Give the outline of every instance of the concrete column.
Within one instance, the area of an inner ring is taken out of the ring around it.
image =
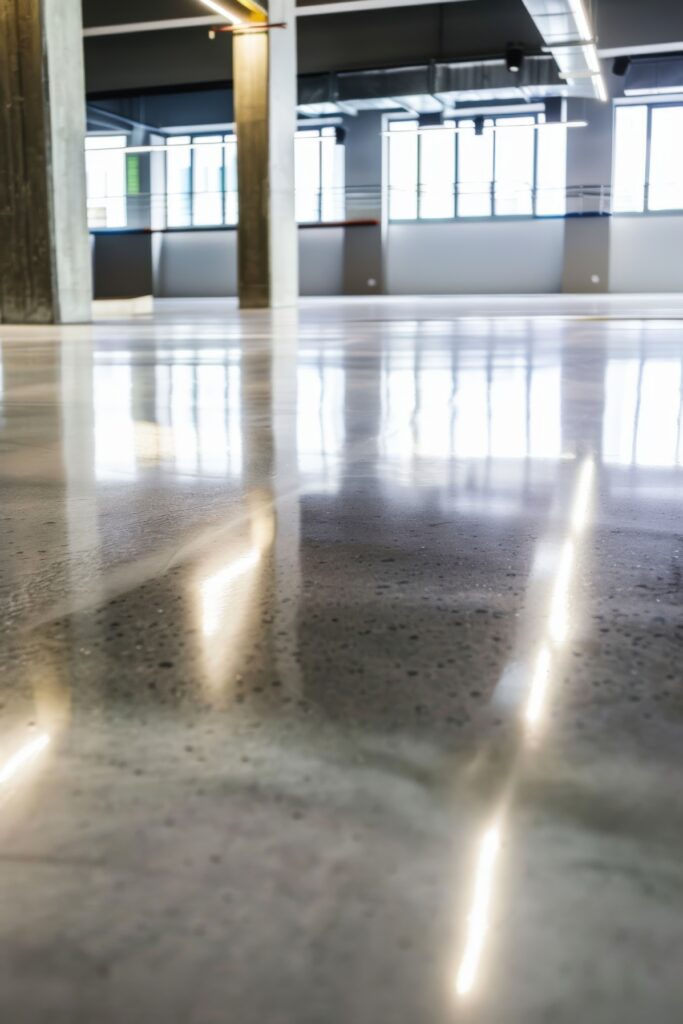
[[[384,290],[383,230],[382,217],[382,112],[368,111],[345,119],[346,134],[345,145],[346,166],[345,171],[347,198],[346,216],[348,220],[377,220],[377,225],[347,227],[345,231],[344,262],[344,293],[352,295],[381,294]]]
[[[612,104],[591,100],[569,100],[567,114],[568,120],[588,120],[588,127],[569,130],[567,134],[567,186],[569,190],[584,187],[583,198],[570,198],[568,202],[568,217],[565,223],[565,239],[563,291],[570,293],[603,293],[609,291],[610,237],[610,219],[609,188],[611,184],[612,164],[613,113]]]
[[[0,321],[21,323],[82,322],[91,319],[91,272],[86,214],[84,145],[85,127],[85,90],[83,64],[81,0],[0,0]]]
[[[284,23],[287,27],[233,34],[233,66],[235,119],[238,142],[238,183],[239,205],[238,247],[238,292],[242,308],[282,307],[296,304],[298,297],[298,245],[294,193],[294,137],[296,128],[297,78],[295,0],[270,0],[269,23]]]

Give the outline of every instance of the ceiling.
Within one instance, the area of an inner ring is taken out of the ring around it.
[[[522,0],[452,0],[442,4],[424,4],[302,17],[298,19],[299,74],[386,67],[439,60],[461,60],[501,56],[510,40],[520,43],[531,53],[538,53],[543,42]],[[229,36],[210,41],[206,26],[177,29],[94,36],[85,39],[87,89],[90,94],[223,82],[232,76]],[[623,48],[683,42],[683,0],[601,0],[594,4],[601,48]],[[118,24],[211,16],[200,0],[116,0],[83,0],[84,27],[93,29]],[[301,7],[339,0],[298,0]]]

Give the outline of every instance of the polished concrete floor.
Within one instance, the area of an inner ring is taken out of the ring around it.
[[[310,301],[295,313],[239,315],[231,303],[169,302],[149,315],[65,329],[1,327],[0,480],[2,488],[0,758],[0,1020],[18,1024],[439,1024],[454,1021],[499,1024],[677,1024],[683,1017],[683,300],[662,298]]]

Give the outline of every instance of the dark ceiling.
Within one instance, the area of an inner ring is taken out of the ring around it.
[[[540,37],[521,0],[460,0],[453,2],[299,18],[298,23],[299,73],[305,74],[426,62],[432,59],[468,59],[502,55],[509,40],[521,43],[532,53],[541,47]],[[85,44],[87,89],[90,94],[222,82],[232,77],[229,35],[210,42],[206,28],[179,29],[86,38]],[[599,0],[596,6],[601,48],[646,45],[683,40],[683,0]],[[119,0],[114,6],[110,0],[82,0],[85,27],[210,15],[200,0]],[[300,0],[302,6],[320,0]]]

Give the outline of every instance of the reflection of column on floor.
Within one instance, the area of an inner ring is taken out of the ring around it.
[[[69,593],[64,595],[65,610],[77,608],[94,608],[103,601],[102,569],[98,520],[96,426],[94,402],[97,391],[94,371],[92,338],[79,338],[77,343],[62,342],[61,351],[61,373],[62,457],[64,473],[64,502],[69,555]],[[71,635],[70,650],[77,652],[91,648],[99,628],[93,620],[86,626],[76,615],[68,625]],[[105,424],[105,429],[116,430],[116,424]],[[119,438],[119,443],[125,444],[127,440]]]
[[[238,140],[238,185],[239,207],[238,242],[238,289],[241,307],[248,308],[289,306],[296,303],[298,295],[298,244],[294,192],[294,137],[296,129],[296,16],[294,0],[270,0],[269,22],[286,24],[284,28],[236,33],[233,38],[233,69],[236,129]]]
[[[4,140],[0,178],[0,322],[74,322],[90,320],[91,284],[90,257],[86,218],[84,148],[85,124],[85,91],[82,54],[81,0],[61,0],[49,3],[38,0],[0,3],[0,137]]]
[[[280,311],[272,314],[272,391],[271,404],[275,443],[274,458],[274,484],[276,505],[276,529],[273,550],[273,662],[278,681],[290,697],[303,696],[303,681],[298,651],[298,632],[301,597],[301,490],[298,465],[298,415],[298,318],[295,311]]]

